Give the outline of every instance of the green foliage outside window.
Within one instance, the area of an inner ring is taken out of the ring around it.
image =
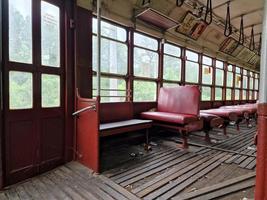
[[[138,80],[134,81],[134,92],[133,90],[134,97],[134,101],[156,101],[156,98],[157,86],[155,82],[143,81],[136,81]]]
[[[198,83],[199,77],[198,78],[199,74],[199,65],[198,63],[190,62],[191,61],[186,61],[185,74],[185,78],[186,82],[194,83]]]
[[[180,81],[181,79],[181,60],[178,58],[173,57],[166,55],[164,55],[163,73],[163,79],[166,80]]]
[[[224,80],[224,71],[220,69],[216,69],[216,76],[215,81],[216,79],[216,85],[219,86],[223,86]]]
[[[158,76],[158,53],[151,51],[135,47],[134,50],[134,75],[137,76],[142,77],[157,78]]]
[[[33,90],[32,77],[32,73],[23,72],[15,71],[10,71],[9,74],[9,108],[13,110],[14,109],[29,109],[33,107]]]
[[[201,97],[203,98],[200,98],[204,101],[210,101],[211,99],[211,88],[209,87],[202,87],[201,92]]]
[[[32,16],[31,11],[32,7],[31,0],[9,0],[9,60],[11,61],[23,63],[32,63]]]
[[[233,73],[231,72],[227,72],[227,82],[226,86],[228,87],[232,87],[233,85]]]
[[[125,80],[121,79],[104,77],[101,77],[101,88],[100,95],[102,96],[101,98],[101,102],[122,102],[126,100],[126,84]],[[95,75],[93,78],[93,96],[96,96],[96,80],[97,82]]]
[[[226,100],[232,100],[232,90],[230,89],[226,89]]]
[[[215,100],[222,100],[222,88],[215,88]]]
[[[124,44],[110,40],[101,38],[101,72],[112,73],[119,74],[123,74],[123,75],[127,73],[128,55],[127,57],[128,53],[127,51],[128,49],[126,44]],[[96,48],[97,40],[96,36],[93,36],[93,70],[96,71],[97,57],[97,50]]]
[[[41,80],[42,86],[41,84],[42,98],[42,107],[46,107],[44,108],[51,107],[59,107],[60,105],[60,76],[56,75],[42,74]]]

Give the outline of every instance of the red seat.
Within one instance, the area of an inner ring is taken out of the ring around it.
[[[142,114],[141,112],[141,117],[145,119],[150,119],[158,121],[162,121],[170,123],[176,123],[182,125],[188,124],[188,123],[196,121],[199,119],[196,115],[182,114],[175,113],[161,112],[143,112]]]
[[[145,112],[141,113],[141,117],[147,119],[154,120],[154,124],[160,126],[170,128],[177,130],[182,134],[183,140],[183,147],[187,149],[187,140],[186,136],[189,132],[202,129],[203,127],[203,120],[199,116],[200,91],[198,86],[177,86],[179,87],[164,88],[160,88],[158,99],[157,110],[152,112]]]

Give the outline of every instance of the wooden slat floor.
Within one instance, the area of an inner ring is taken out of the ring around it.
[[[166,199],[196,199],[200,200],[217,199],[226,200],[247,198],[248,199],[253,199],[254,193],[254,189],[256,157],[256,151],[253,143],[253,139],[256,128],[248,128],[244,125],[241,125],[240,132],[236,131],[235,127],[228,126],[228,137],[223,136],[221,130],[214,130],[211,136],[214,144],[207,144],[198,136],[204,134],[200,132],[192,134],[189,140],[191,144],[189,150],[181,150],[176,147],[179,139],[176,135],[163,133],[166,137],[153,136],[152,141],[152,151],[145,152],[141,144],[125,143],[107,148],[102,153],[102,162],[106,166],[106,170],[100,175],[96,175],[90,170],[76,162],[72,162],[36,177],[10,187],[0,193],[0,199],[6,200],[10,199],[14,200],[29,199],[85,199],[94,200],[98,199],[109,200],[145,199],[146,200],[158,199],[162,200]]]

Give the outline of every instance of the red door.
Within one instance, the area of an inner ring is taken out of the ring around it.
[[[64,36],[63,32],[64,18],[64,0],[5,0],[4,7],[4,15],[6,18],[4,26],[5,31],[4,38],[4,78],[4,142],[5,184],[11,184],[52,168],[62,163],[64,157],[65,117],[64,110],[65,98],[64,85],[65,79],[64,74],[65,70],[64,57]]]

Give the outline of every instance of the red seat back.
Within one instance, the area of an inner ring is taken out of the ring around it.
[[[180,86],[168,88],[160,88],[160,90],[158,98],[158,105],[157,110],[161,112],[167,112],[185,114],[199,115],[200,99],[200,91],[198,86],[191,86],[187,85],[189,86]]]

